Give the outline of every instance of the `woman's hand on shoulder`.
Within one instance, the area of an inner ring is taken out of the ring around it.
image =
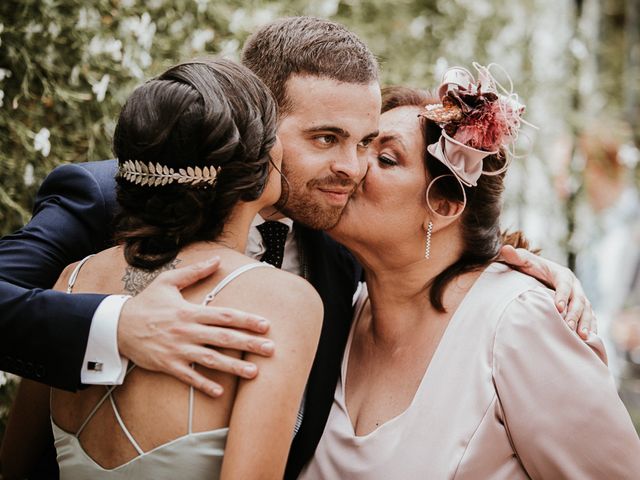
[[[535,278],[555,290],[555,304],[558,311],[573,331],[577,331],[581,338],[586,341],[591,332],[597,333],[597,322],[590,303],[586,296],[580,281],[570,269],[543,258],[525,249],[520,248],[516,249],[509,245],[502,247],[500,260],[506,263],[513,268]]]

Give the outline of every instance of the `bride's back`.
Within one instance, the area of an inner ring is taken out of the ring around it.
[[[218,398],[211,398],[194,390],[170,376],[138,368],[130,370],[123,385],[114,389],[111,394],[115,408],[108,397],[101,402],[110,388],[102,386],[91,386],[77,393],[55,390],[52,395],[52,417],[57,427],[66,432],[77,436],[82,448],[91,459],[105,469],[113,469],[141,455],[135,444],[145,453],[164,448],[171,442],[192,433],[220,431],[228,426],[237,386],[237,377],[196,366],[202,374],[224,387],[224,394]],[[132,282],[141,289],[159,273],[174,265],[186,266],[208,259],[214,254],[222,256],[222,269],[211,278],[183,291],[184,299],[199,305],[222,281],[242,267],[256,264],[243,255],[226,248],[217,248],[203,242],[191,245],[182,251],[170,265],[151,272],[132,268],[125,261],[122,248],[118,247],[106,250],[91,258],[79,269],[72,293],[92,292],[114,294],[130,294]],[[275,288],[284,275],[274,269],[261,268],[240,275],[224,287],[209,304],[235,308],[247,308],[245,284],[255,282],[254,276],[261,277],[260,282]],[[77,265],[71,265],[61,276],[57,287],[65,290]],[[238,351],[216,350],[232,357],[241,357]]]

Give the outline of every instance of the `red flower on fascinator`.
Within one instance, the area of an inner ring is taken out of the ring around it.
[[[452,174],[460,183],[465,205],[466,197],[464,187],[476,186],[480,175],[496,175],[505,171],[513,152],[505,147],[516,140],[525,108],[519,101],[510,84],[512,91],[508,91],[494,79],[490,72],[491,64],[488,68],[475,63],[474,67],[478,73],[477,81],[469,71],[460,67],[455,67],[446,71],[438,91],[442,104],[426,106],[426,111],[420,115],[439,124],[443,129],[439,141],[426,147],[429,153],[448,167]],[[498,170],[489,172],[483,170],[483,158],[499,152],[501,147],[505,148],[506,157],[504,166]],[[427,202],[431,208],[428,197],[430,188],[442,176],[433,180],[427,189]]]
[[[429,109],[424,116],[444,125],[445,132],[452,138],[463,144],[476,149],[491,152],[498,150],[501,145],[505,145],[511,142],[520,124],[520,118],[525,108],[512,97],[498,94],[495,81],[486,68],[476,65],[480,75],[477,83],[468,71],[459,67],[450,70],[446,73],[439,91],[442,104],[438,107],[451,111],[458,108],[460,114],[450,121],[443,122],[433,113],[438,113],[438,108]]]

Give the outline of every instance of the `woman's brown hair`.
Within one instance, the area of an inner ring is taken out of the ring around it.
[[[116,219],[115,240],[124,245],[125,258],[130,265],[144,269],[155,269],[173,260],[184,246],[199,240],[216,240],[237,202],[255,200],[260,197],[267,182],[270,169],[269,153],[276,139],[276,105],[270,93],[258,77],[245,67],[229,60],[217,59],[203,59],[177,65],[137,88],[124,105],[114,134],[114,152],[120,164],[130,160],[163,165],[174,169],[211,166],[220,169],[215,187],[192,187],[176,183],[160,186],[136,185],[119,176],[117,180],[117,196],[120,212]]]
[[[444,291],[448,283],[459,275],[485,266],[498,257],[501,246],[507,244],[520,248],[528,248],[528,243],[520,231],[513,234],[503,234],[500,230],[500,216],[502,205],[502,195],[504,188],[504,173],[495,176],[483,175],[479,178],[476,187],[464,187],[467,200],[466,206],[460,218],[463,251],[461,257],[435,277],[431,283],[429,295],[433,307],[444,312],[442,300]],[[453,177],[450,170],[440,161],[427,152],[426,146],[435,143],[439,140],[442,130],[438,124],[425,118],[421,118],[421,127],[425,148],[423,155],[429,179],[433,179],[442,175],[449,175],[435,182],[429,195],[452,202],[460,202],[462,197],[461,186]],[[439,99],[429,92],[408,87],[393,86],[382,89],[382,112],[405,106],[423,106],[439,103]],[[484,170],[498,170],[503,165],[505,160],[503,152],[484,158]]]

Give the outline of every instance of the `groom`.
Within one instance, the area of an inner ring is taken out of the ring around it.
[[[59,167],[46,179],[39,192],[32,221],[19,232],[0,240],[0,368],[53,385],[73,390],[83,383],[118,383],[122,379],[127,357],[144,368],[166,372],[215,396],[215,387],[187,366],[194,361],[210,366],[205,359],[185,357],[183,346],[202,342],[186,327],[178,337],[173,326],[180,322],[189,326],[209,325],[209,338],[203,343],[270,355],[274,348],[265,338],[230,330],[226,326],[265,332],[262,320],[250,315],[211,307],[203,308],[186,303],[178,293],[183,288],[214,271],[216,263],[173,271],[161,276],[137,297],[86,295],[68,295],[48,290],[66,265],[110,245],[109,224],[115,210],[114,160]],[[366,46],[343,26],[321,19],[298,17],[276,21],[255,33],[244,46],[243,61],[270,87],[280,107],[281,118],[278,132],[284,147],[283,170],[288,182],[288,194],[275,217],[273,211],[266,211],[253,222],[247,252],[258,259],[274,248],[265,241],[257,227],[265,222],[269,228],[279,228],[273,221],[286,226],[284,252],[278,252],[283,268],[306,277],[324,298],[325,316],[322,334],[306,392],[303,419],[293,443],[285,477],[294,479],[311,457],[324,428],[331,404],[352,314],[351,302],[361,271],[348,253],[319,230],[335,225],[352,191],[366,173],[366,148],[376,135],[380,106],[377,62]],[[244,364],[226,357],[214,368],[239,374]],[[566,272],[555,270],[557,276],[566,276]],[[554,278],[542,278],[553,283]]]

